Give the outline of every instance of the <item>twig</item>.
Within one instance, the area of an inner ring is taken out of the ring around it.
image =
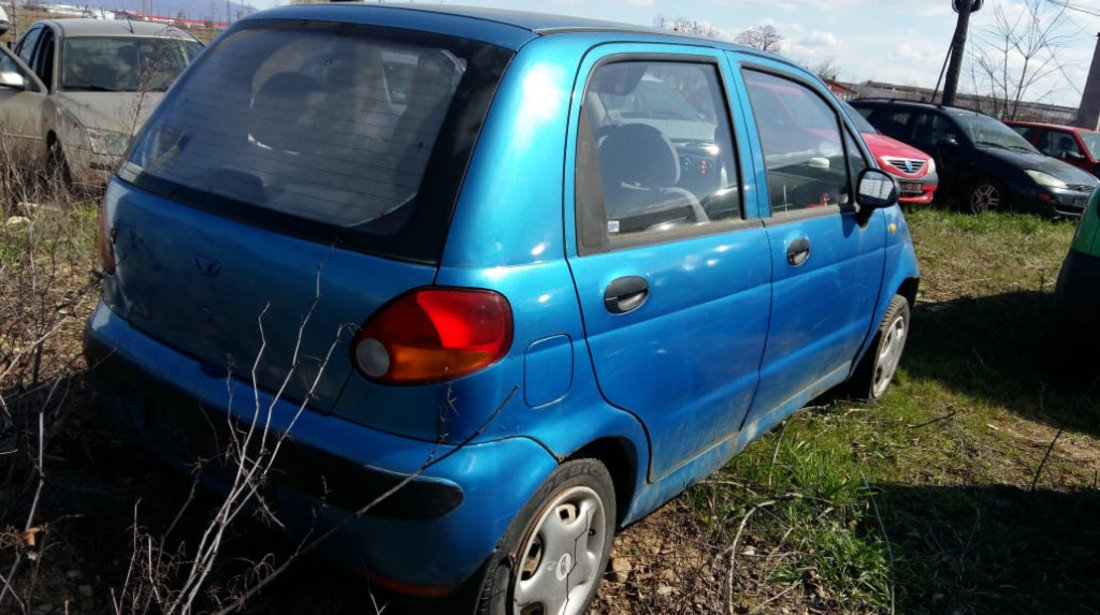
[[[943,416],[937,417],[923,423],[914,425],[915,424],[910,424],[906,426],[912,429],[919,429],[933,424],[938,422],[947,420],[951,418],[957,414],[958,410],[956,409]]]
[[[760,612],[763,607],[785,595],[797,587],[801,582],[801,580],[797,580],[791,584],[785,589],[762,603],[752,608],[748,613],[748,615]]]
[[[506,398],[482,424],[464,440],[443,454],[437,457],[433,454],[415,471],[385,492],[331,526],[310,543],[304,546],[297,552],[300,556],[311,551],[354,519],[360,517],[417,478],[426,470],[450,457],[467,446],[489,426],[510,402],[518,390],[518,386],[514,386]],[[293,562],[292,558],[275,567],[270,574],[245,591],[226,607],[216,612],[215,615],[225,615],[241,608],[245,602],[282,574]]]
[[[735,615],[735,611],[733,601],[733,579],[735,566],[734,565],[739,541],[748,521],[756,511],[768,506],[774,505],[777,500],[768,500],[763,502],[756,504],[745,514],[741,521],[730,550],[729,567],[727,575],[727,607],[729,615]]]

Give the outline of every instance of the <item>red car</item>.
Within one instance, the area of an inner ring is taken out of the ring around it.
[[[1063,125],[1007,120],[1003,122],[1019,133],[1042,153],[1062,160],[1100,177],[1100,133],[1082,128]]]
[[[918,149],[880,133],[860,113],[845,102],[840,102],[860,132],[865,142],[881,168],[897,177],[900,188],[899,204],[928,204],[933,200],[938,184],[938,177],[932,157]]]

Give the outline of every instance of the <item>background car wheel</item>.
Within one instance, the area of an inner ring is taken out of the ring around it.
[[[50,181],[61,181],[66,188],[72,185],[72,180],[71,173],[60,144],[57,140],[51,140],[48,145],[46,163],[46,170]]]
[[[490,560],[479,594],[477,612],[481,615],[578,615],[584,613],[595,595],[608,560],[615,528],[616,504],[613,483],[605,465],[594,459],[577,459],[562,464],[546,479],[512,523]]]
[[[987,178],[978,181],[971,187],[966,196],[966,204],[970,213],[977,214],[987,211],[993,211],[1006,210],[1008,203],[1006,190],[1000,182]]]
[[[878,329],[872,346],[864,357],[851,381],[850,389],[855,396],[872,401],[878,401],[883,397],[895,373],[903,352],[909,331],[910,309],[908,301],[900,295],[895,295],[890,304]]]

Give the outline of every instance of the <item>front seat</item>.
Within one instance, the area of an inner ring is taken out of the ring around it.
[[[613,127],[600,145],[597,152],[603,186],[605,205],[610,230],[612,223],[617,224],[619,233],[645,230],[665,224],[684,221],[690,218],[696,223],[705,222],[708,218],[699,201],[691,192],[676,186],[680,175],[679,158],[673,145],[659,130],[646,124],[632,123]]]

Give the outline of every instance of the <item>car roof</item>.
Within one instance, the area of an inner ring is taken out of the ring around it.
[[[913,100],[868,98],[866,99],[857,99],[847,101],[855,107],[863,106],[867,107],[874,106],[886,107],[890,106],[901,107],[914,107],[941,111],[950,115],[959,116],[974,115],[990,117],[988,115],[979,111],[965,108]]]
[[[289,19],[293,18],[368,24],[374,24],[378,18],[385,17],[385,24],[414,29],[423,29],[430,18],[434,23],[448,23],[451,28],[460,29],[463,22],[476,21],[478,28],[477,40],[513,49],[536,37],[575,32],[606,33],[609,41],[620,40],[626,35],[677,41],[741,51],[774,60],[801,69],[799,65],[782,56],[730,43],[657,28],[593,19],[547,13],[451,5],[402,5],[353,2],[339,2],[282,6],[252,14],[240,22],[268,19]]]
[[[86,36],[163,36],[196,40],[194,36],[181,29],[174,26],[159,23],[125,20],[107,20],[87,18],[73,18],[69,19],[54,19],[37,22],[47,24],[58,30],[63,37]]]
[[[1003,120],[1004,124],[1042,128],[1055,129],[1080,133],[1091,133],[1096,131],[1085,128],[1059,124],[1041,122],[1014,120]]]

